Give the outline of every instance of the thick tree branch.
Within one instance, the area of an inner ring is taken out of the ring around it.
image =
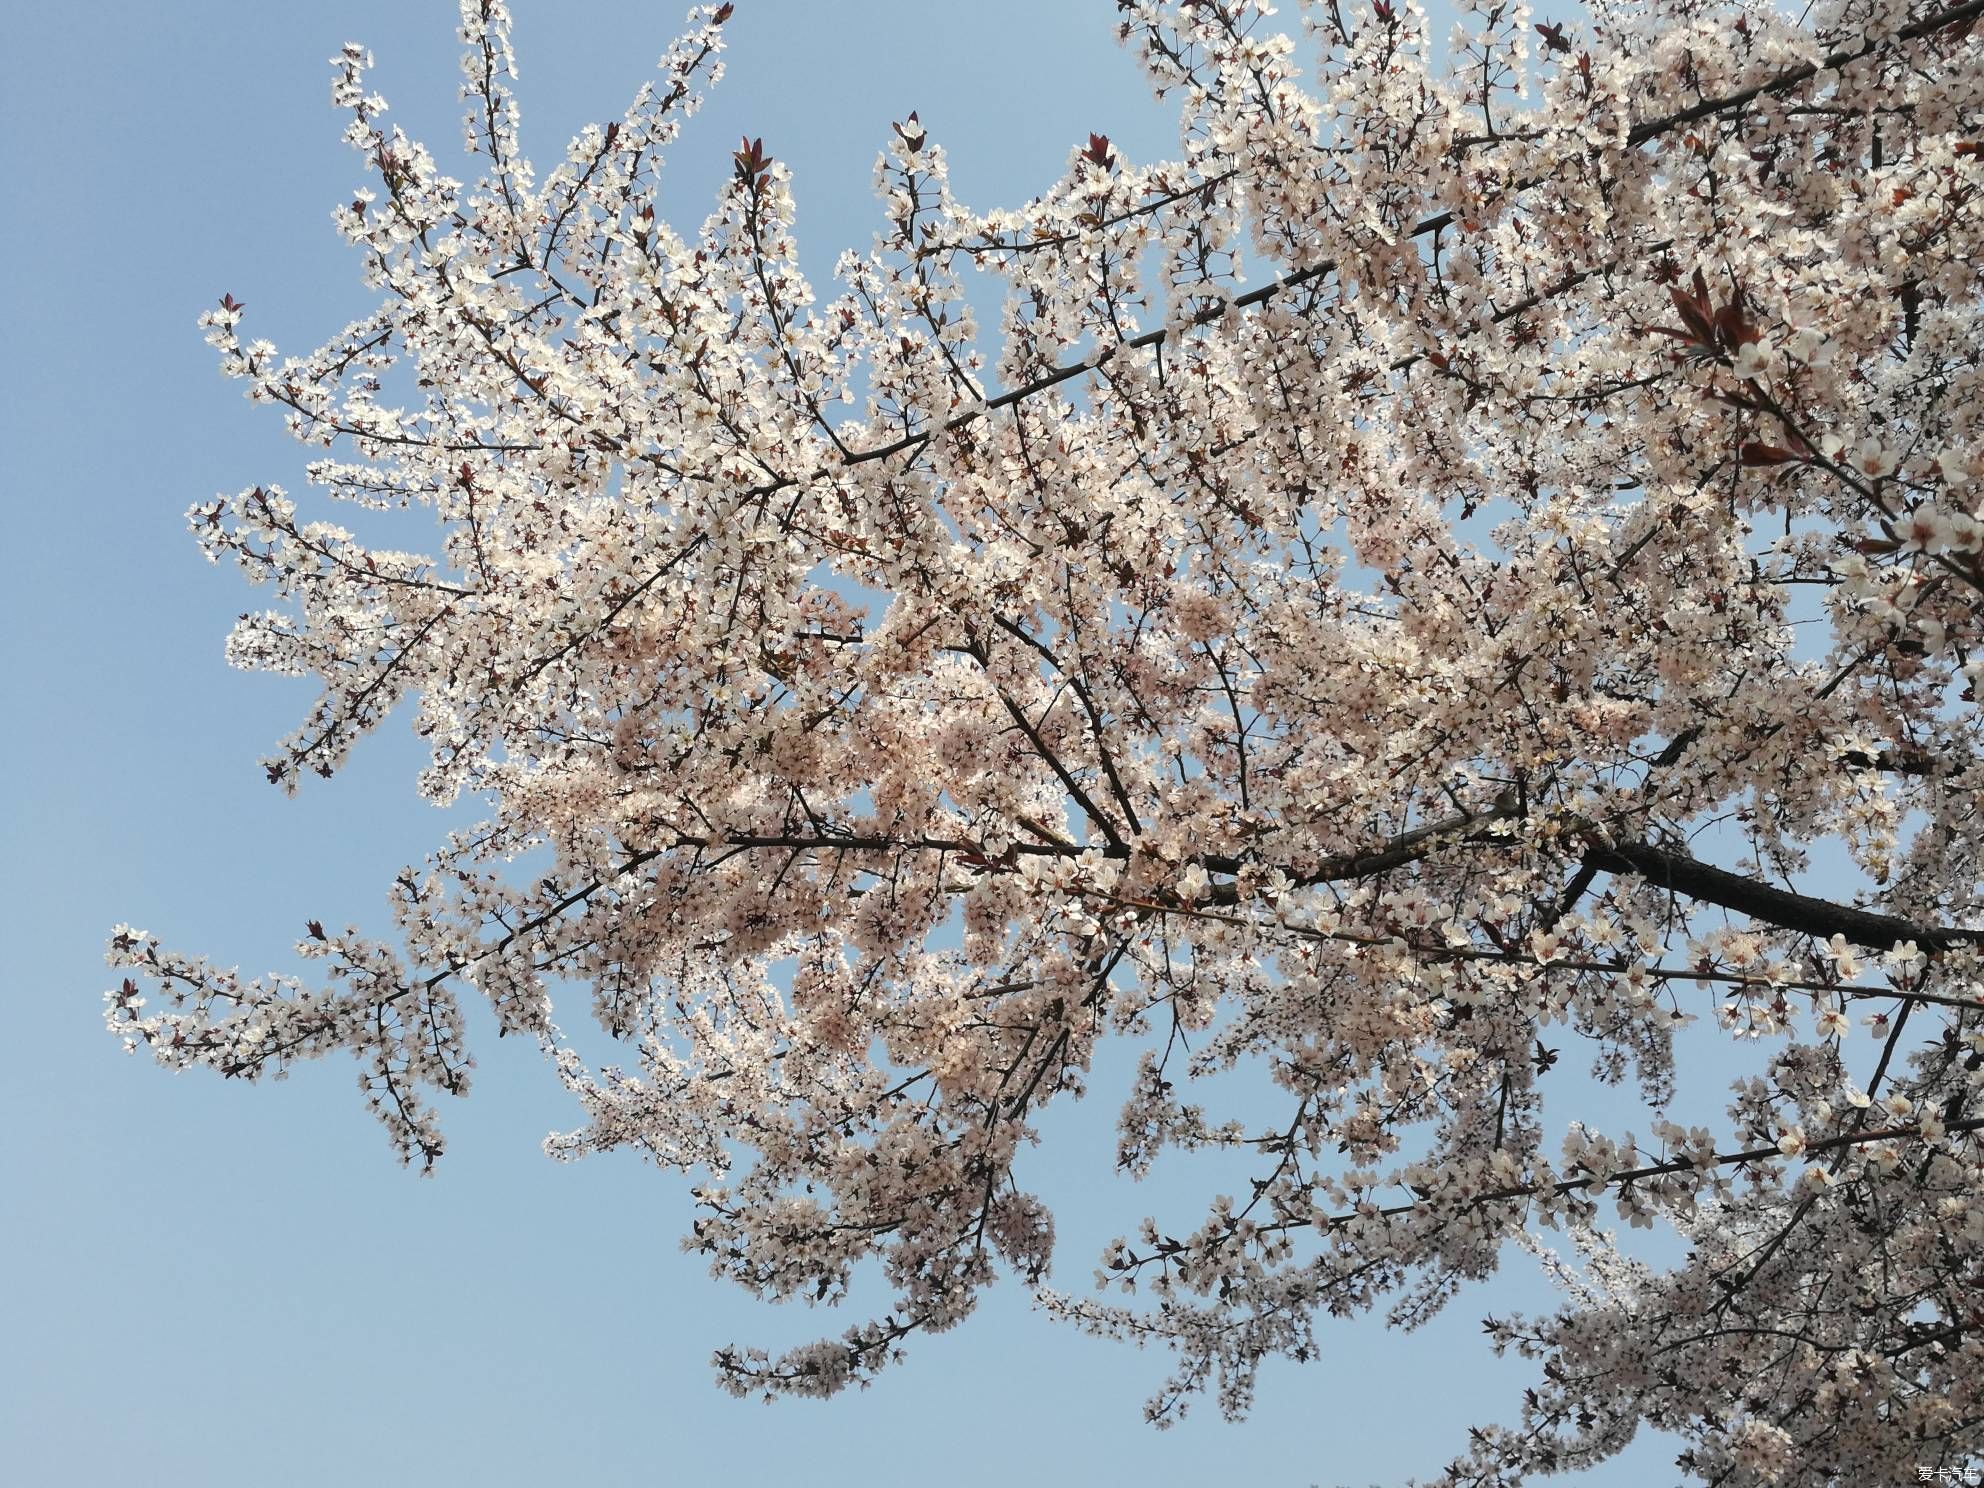
[[[1911,940],[1921,950],[1947,950],[1959,945],[1984,943],[1984,930],[1930,925],[1785,890],[1693,859],[1684,854],[1643,843],[1627,843],[1609,847],[1592,846],[1582,861],[1605,872],[1636,875],[1693,900],[1733,910],[1768,925],[1821,937],[1837,934],[1857,946],[1883,951]]]

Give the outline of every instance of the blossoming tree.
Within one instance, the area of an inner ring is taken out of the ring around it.
[[[1307,4],[1298,43],[1254,0],[1119,0],[1121,38],[1183,115],[1178,159],[1136,166],[1096,134],[1033,202],[981,216],[950,195],[941,148],[912,114],[885,143],[876,174],[885,231],[823,301],[796,268],[787,171],[751,140],[706,222],[684,235],[657,213],[657,161],[717,67],[728,4],[696,11],[654,85],[541,179],[520,155],[501,0],[463,4],[471,185],[384,122],[356,46],[335,60],[334,96],[374,183],[338,211],[379,307],[301,359],[245,338],[231,297],[204,318],[226,371],[285,414],[322,496],[384,514],[429,508],[442,533],[432,554],[374,548],[268,485],[192,509],[196,538],[283,601],[236,627],[234,663],[321,680],[319,702],[265,763],[272,783],[328,774],[397,706],[432,747],[424,794],[486,801],[488,818],[394,880],[389,938],[311,923],[297,949],[317,974],[249,979],[119,927],[109,1025],[164,1064],[251,1078],[344,1050],[403,1159],[430,1165],[443,1148],[430,1099],[468,1089],[463,994],[544,1050],[584,1113],[555,1156],[626,1147],[705,1176],[689,1245],[757,1295],[834,1302],[872,1259],[894,1292],[883,1314],[781,1357],[739,1348],[715,1361],[733,1390],[824,1395],[869,1377],[1008,1273],[1073,1325],[1175,1350],[1154,1419],[1205,1391],[1242,1413],[1263,1360],[1314,1353],[1316,1317],[1379,1308],[1406,1325],[1553,1231],[1585,1257],[1554,1316],[1490,1321],[1492,1345],[1542,1362],[1508,1424],[1473,1431],[1449,1478],[1485,1484],[1604,1459],[1646,1422],[1688,1439],[1682,1465],[1708,1482],[1893,1482],[1965,1462],[1984,1440],[1984,917],[1979,900],[1984,458],[1984,0],[1817,0],[1807,14],[1680,0],[1539,25],[1518,4],[1472,0],[1450,47],[1435,47],[1412,0]],[[1139,1175],[1168,1147],[1223,1150],[1238,1192],[1176,1236],[1149,1222],[1102,1255],[1097,1289],[1049,1290],[1052,1217],[1025,1185],[1038,1112],[1078,1095],[1112,1040],[1136,1063],[1116,1160]],[[1724,1111],[1677,1109],[1676,1030],[1696,1019],[1750,1060]],[[1564,1047],[1646,1103],[1638,1135],[1562,1107]],[[1281,1114],[1258,1129],[1201,1109],[1193,1083],[1238,1067],[1273,1085]],[[598,1069],[552,1020],[552,992],[579,987],[626,1060]],[[1656,1267],[1608,1238],[1615,1221],[1677,1229],[1686,1259]],[[1863,891],[1815,892],[1813,853],[1854,862]],[[965,293],[972,272],[1004,281],[997,327],[981,326]]]

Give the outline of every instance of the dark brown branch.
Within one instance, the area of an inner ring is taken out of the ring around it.
[[[1370,878],[1423,859],[1438,846],[1517,814],[1514,802],[1506,797],[1479,813],[1463,812],[1401,832],[1378,848],[1328,859],[1292,881],[1302,887]],[[1196,860],[1209,872],[1236,874],[1243,865],[1239,859],[1213,854],[1199,854]],[[1238,904],[1238,887],[1232,884],[1213,884],[1206,897],[1209,904]]]
[[[1817,63],[1790,69],[1750,88],[1735,93],[1706,100],[1672,114],[1635,126],[1628,135],[1628,144],[1636,146],[1669,131],[1721,113],[1741,109],[1757,99],[1787,91],[1823,72],[1840,70],[1895,43],[1921,39],[1947,27],[1984,17],[1984,0],[1973,0],[1969,3],[1937,12],[1898,29],[1891,37],[1870,38],[1857,47],[1833,53]]]
[[[1693,859],[1681,853],[1642,843],[1628,843],[1587,849],[1583,862],[1602,871],[1638,876],[1693,900],[1730,909],[1768,925],[1821,937],[1837,934],[1856,946],[1882,951],[1912,940],[1919,949],[1942,951],[1964,944],[1984,944],[1984,930],[1920,924],[1906,919],[1785,890]]]
[[[1481,1193],[1457,1207],[1463,1213],[1488,1204],[1528,1198],[1546,1194],[1569,1194],[1583,1191],[1622,1190],[1635,1182],[1687,1172],[1699,1166],[1691,1159],[1681,1158],[1650,1164],[1611,1174],[1603,1178],[1572,1178],[1545,1184],[1523,1184]],[[1804,1151],[1810,1154],[1838,1151],[1879,1141],[1917,1139],[1921,1134],[1920,1127],[1911,1125],[1857,1131],[1808,1143]],[[1731,1166],[1785,1160],[1781,1149],[1774,1145],[1713,1154],[1714,1166]],[[1368,1216],[1354,1211],[1317,1221],[1310,1217],[1261,1225],[1262,1230],[1306,1228],[1335,1229]],[[1408,1214],[1426,1207],[1425,1200],[1382,1207],[1375,1214],[1387,1218]],[[1984,1129],[1984,1118],[1948,1126],[1950,1135],[1961,1135]]]

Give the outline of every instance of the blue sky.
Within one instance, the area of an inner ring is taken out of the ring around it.
[[[855,1397],[767,1406],[718,1394],[707,1359],[727,1342],[781,1345],[846,1326],[836,1314],[756,1306],[679,1252],[688,1183],[617,1158],[555,1165],[537,1145],[575,1112],[534,1051],[482,1038],[476,1094],[444,1110],[451,1150],[432,1181],[400,1171],[340,1060],[252,1090],[127,1059],[100,1026],[104,936],[121,919],[248,969],[283,968],[306,918],[381,925],[388,878],[435,842],[445,823],[413,796],[419,751],[398,721],[363,746],[342,776],[288,800],[265,784],[255,759],[302,711],[306,687],[228,671],[220,641],[250,591],[202,562],[183,528],[189,503],[270,480],[303,492],[301,452],[217,374],[194,319],[224,291],[249,305],[248,332],[304,352],[368,304],[329,214],[361,177],[327,102],[328,57],[348,38],[370,45],[395,119],[459,167],[453,0],[187,0],[12,7],[0,95],[10,206],[0,248],[12,294],[0,421],[14,569],[5,588],[5,906],[15,1050],[0,1095],[9,1130],[0,1249],[0,1464],[16,1483],[206,1485],[870,1482],[1185,1482],[1216,1474],[1260,1484],[1364,1484],[1435,1471],[1524,1381],[1479,1346],[1479,1317],[1548,1301],[1519,1267],[1412,1337],[1363,1323],[1330,1330],[1321,1364],[1269,1368],[1252,1421],[1232,1427],[1207,1406],[1161,1436],[1139,1419],[1166,1361],[1049,1325],[1007,1284],[966,1327],[916,1344],[909,1365]],[[678,227],[699,221],[743,132],[794,167],[802,256],[822,284],[837,249],[866,245],[876,222],[869,172],[890,124],[913,109],[949,151],[956,192],[975,207],[1013,204],[1053,178],[1092,129],[1138,160],[1172,153],[1174,127],[1114,40],[1109,0],[741,0],[729,32],[731,73],[675,150],[667,179]],[[526,143],[547,164],[581,123],[617,116],[680,20],[677,4],[517,0]],[[1218,1171],[1181,1165],[1146,1193],[1106,1178],[1125,1059],[1100,1071],[1088,1105],[1054,1114],[1032,1178],[1061,1209],[1060,1285],[1083,1288],[1099,1247],[1155,1204],[1202,1202]],[[1592,1482],[1665,1481],[1673,1449],[1651,1442]]]

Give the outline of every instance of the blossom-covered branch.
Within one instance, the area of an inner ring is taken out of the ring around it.
[[[1205,1394],[1239,1415],[1269,1361],[1319,1355],[1318,1318],[1374,1309],[1411,1327],[1526,1248],[1565,1284],[1552,1317],[1490,1321],[1491,1344],[1541,1364],[1508,1421],[1459,1440],[1448,1483],[1500,1484],[1614,1455],[1643,1423],[1678,1433],[1705,1483],[1880,1481],[1962,1463],[1984,1443],[1984,919],[1977,690],[1984,677],[1984,6],[1825,0],[1803,16],[1704,0],[1594,9],[1590,27],[1477,0],[1443,52],[1412,0],[1302,4],[1299,38],[1260,0],[1119,0],[1120,38],[1181,114],[1180,158],[1141,165],[1097,131],[1026,204],[977,212],[953,195],[942,146],[914,113],[879,142],[880,235],[818,291],[799,267],[790,179],[773,139],[745,138],[700,225],[663,217],[658,172],[720,62],[729,5],[699,7],[651,86],[540,177],[523,153],[505,6],[464,0],[466,182],[387,122],[357,45],[333,59],[333,96],[367,180],[336,212],[377,308],[302,357],[249,338],[231,295],[204,318],[223,365],[310,450],[311,502],[361,508],[344,526],[267,482],[189,513],[201,549],[274,593],[229,642],[237,665],[317,678],[322,696],[264,766],[283,789],[331,773],[396,709],[429,745],[422,793],[486,810],[390,885],[391,937],[307,925],[298,975],[247,978],[125,927],[112,936],[111,1028],[167,1065],[250,1079],[344,1052],[403,1158],[429,1166],[443,1148],[432,1099],[469,1088],[465,992],[543,1050],[582,1113],[555,1156],[625,1147],[698,1175],[688,1245],[759,1297],[853,1303],[874,1260],[890,1294],[865,1322],[783,1354],[726,1348],[716,1367],[734,1391],[822,1395],[869,1380],[1008,1276],[1076,1326],[1171,1349],[1177,1367],[1149,1404],[1162,1423]],[[1235,1177],[1195,1223],[1145,1222],[1104,1254],[1096,1296],[1052,1290],[1054,1217],[1027,1185],[1042,1110],[1125,1080],[1116,1161],[1139,1177],[1178,1149],[1218,1149]],[[1680,1066],[1722,1038],[1745,1069],[1721,1112],[1687,1109]],[[1602,1224],[1678,1230],[1687,1258],[1656,1267]],[[1245,1123],[1209,1109],[1232,1070],[1280,1107]],[[433,552],[373,545],[412,506]]]

